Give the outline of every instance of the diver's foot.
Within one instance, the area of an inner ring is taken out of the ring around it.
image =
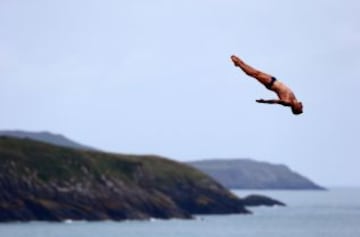
[[[240,66],[241,60],[241,59],[234,55],[233,56],[232,54],[231,59],[233,62],[235,66]]]

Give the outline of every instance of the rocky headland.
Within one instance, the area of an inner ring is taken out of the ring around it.
[[[102,152],[67,148],[27,139],[0,137],[0,222],[9,221],[26,221],[35,220],[60,221],[68,219],[77,220],[115,220],[161,218],[190,218],[195,214],[213,214],[250,213],[245,207],[243,201],[208,176],[190,166],[157,156],[142,156],[106,153]]]

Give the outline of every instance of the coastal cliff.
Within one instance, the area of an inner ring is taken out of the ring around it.
[[[57,146],[27,139],[0,137],[0,222],[9,221],[26,221],[35,220],[60,221],[68,219],[79,220],[103,220],[110,219],[115,220],[161,218],[190,218],[195,214],[216,214],[249,213],[242,201],[208,176],[187,165],[156,156],[142,156],[115,154],[85,150],[79,150]]]

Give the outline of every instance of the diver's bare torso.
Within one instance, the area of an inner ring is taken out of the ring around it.
[[[276,80],[273,85],[270,89],[271,90],[275,92],[280,100],[285,102],[291,104],[292,101],[296,101],[296,98],[294,94],[291,90],[291,89],[286,86],[285,84],[278,80]]]

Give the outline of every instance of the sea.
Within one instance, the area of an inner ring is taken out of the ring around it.
[[[39,222],[17,223],[0,223],[0,237],[119,237],[322,237],[360,237],[360,188],[331,188],[326,191],[285,191],[231,190],[240,197],[250,194],[262,194],[277,199],[286,203],[287,207],[257,207],[249,209],[254,213],[250,215],[205,215],[197,216],[192,220],[182,220],[178,219],[164,220],[153,219],[146,221],[123,221],[119,222],[109,221],[92,222],[67,220],[61,223]]]

